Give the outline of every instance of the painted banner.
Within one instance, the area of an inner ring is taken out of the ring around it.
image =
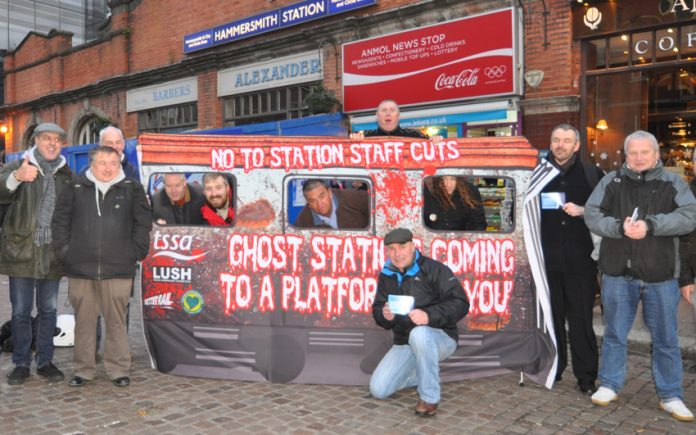
[[[383,99],[395,99],[400,106],[446,101],[461,100],[477,97],[513,94],[517,91],[517,59],[516,38],[513,8],[497,11],[379,37],[343,44],[343,82],[344,108],[346,112],[374,109]]]
[[[555,350],[548,324],[548,300],[535,294],[545,277],[537,273],[540,257],[526,248],[529,243],[538,243],[538,220],[522,225],[523,203],[539,155],[524,138],[449,139],[441,143],[403,138],[367,139],[359,144],[335,137],[216,136],[145,134],[140,137],[143,176],[148,178],[172,171],[196,177],[207,171],[227,172],[234,191],[235,222],[232,227],[154,225],[149,255],[142,263],[143,315],[148,348],[158,370],[173,374],[273,382],[365,384],[391,343],[391,333],[376,326],[370,311],[377,288],[377,277],[385,261],[382,235],[399,225],[412,229],[420,252],[448,265],[460,281],[472,307],[459,324],[459,347],[453,356],[440,365],[443,381],[521,371],[550,387]],[[453,173],[489,183],[480,189],[485,203],[492,201],[507,224],[494,231],[463,232],[437,231],[425,227],[423,218],[423,184],[425,177]],[[361,181],[370,197],[369,225],[361,230],[308,229],[296,227],[290,209],[295,203],[296,181],[312,179]]]

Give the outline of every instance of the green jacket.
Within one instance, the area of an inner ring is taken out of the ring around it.
[[[7,186],[7,179],[23,163],[21,159],[9,163],[0,169],[0,203],[9,204],[0,233],[0,274],[17,277],[28,277],[38,279],[60,279],[63,275],[62,262],[55,256],[52,244],[38,246],[34,244],[34,237],[37,225],[39,205],[43,191],[44,176],[40,171],[34,182],[23,182],[14,191],[10,191]],[[69,188],[73,176],[68,164],[64,164],[55,171],[56,202],[60,201],[60,194],[64,189]],[[36,166],[36,162],[31,162]]]

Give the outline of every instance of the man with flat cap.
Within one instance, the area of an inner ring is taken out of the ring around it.
[[[440,398],[439,362],[449,357],[456,350],[458,338],[457,323],[468,313],[469,303],[460,282],[446,265],[422,255],[415,247],[411,231],[400,227],[388,233],[384,239],[385,252],[388,259],[379,275],[377,291],[373,305],[373,317],[378,325],[393,332],[393,345],[382,359],[372,375],[370,382],[371,395],[379,399],[385,399],[398,390],[416,386],[419,397],[414,414],[423,417],[430,417],[436,414]]]
[[[22,159],[7,164],[0,171],[0,203],[9,204],[3,226],[3,236],[0,240],[0,273],[9,275],[9,287],[12,310],[11,324],[13,347],[12,361],[16,367],[7,375],[8,385],[20,385],[30,376],[32,335],[36,334],[36,360],[37,374],[51,381],[61,381],[65,376],[52,362],[54,351],[53,336],[56,325],[57,296],[63,271],[62,264],[54,255],[51,222],[59,194],[69,187],[73,175],[61,153],[66,131],[54,123],[42,123],[36,127],[33,133],[33,146],[25,152]],[[35,333],[32,329],[31,315],[35,294],[38,322]]]

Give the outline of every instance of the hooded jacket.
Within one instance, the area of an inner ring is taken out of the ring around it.
[[[625,164],[620,171],[612,171],[602,179],[589,198],[585,206],[585,223],[592,232],[603,237],[600,250],[599,267],[602,272],[612,276],[630,276],[648,282],[662,282],[679,276],[678,236],[691,232],[696,226],[696,201],[687,184],[677,174],[663,170],[663,164],[658,159],[657,166],[637,174]],[[646,222],[648,229],[646,237],[639,240],[634,240],[624,236],[623,223],[626,217],[631,217],[636,206],[638,210],[638,219]]]
[[[32,182],[22,182],[15,190],[10,190],[7,185],[8,177],[13,177],[12,173],[20,167],[23,162],[24,157],[9,163],[0,169],[0,203],[9,204],[0,233],[0,273],[10,276],[27,277],[38,279],[60,279],[63,275],[62,262],[54,256],[54,246],[58,246],[54,238],[54,243],[38,246],[34,242],[34,235],[37,229],[39,206],[43,193],[45,178],[40,168],[36,179]],[[57,207],[62,192],[68,189],[73,179],[73,174],[61,155],[62,164],[54,171]],[[29,152],[31,165],[39,167],[33,155]]]
[[[387,303],[389,294],[402,295],[411,295],[415,298],[414,308],[420,309],[426,312],[428,316],[428,326],[441,329],[456,342],[458,338],[457,322],[467,314],[469,309],[469,303],[466,295],[459,281],[447,266],[439,262],[421,255],[417,250],[416,257],[411,266],[404,272],[400,272],[388,261],[379,275],[377,291],[372,309],[373,317],[378,325],[388,330],[393,330],[394,345],[401,345],[408,344],[410,331],[416,326],[407,315],[395,315],[394,319],[390,321],[383,316],[383,307]]]
[[[149,247],[149,234],[152,227],[152,219],[151,210],[142,186],[134,180],[126,178],[111,186],[105,195],[95,193],[96,185],[86,177],[80,176],[61,196],[55,210],[52,226],[57,255],[64,259],[66,276],[95,280],[133,277],[136,269],[136,262],[143,259],[147,254]]]

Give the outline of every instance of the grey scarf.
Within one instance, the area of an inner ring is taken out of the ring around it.
[[[34,146],[30,151],[42,172],[43,178],[43,192],[39,206],[37,226],[34,238],[34,243],[39,246],[52,243],[51,222],[56,202],[55,175],[55,171],[62,166],[63,160],[61,156],[51,161],[46,160]]]

